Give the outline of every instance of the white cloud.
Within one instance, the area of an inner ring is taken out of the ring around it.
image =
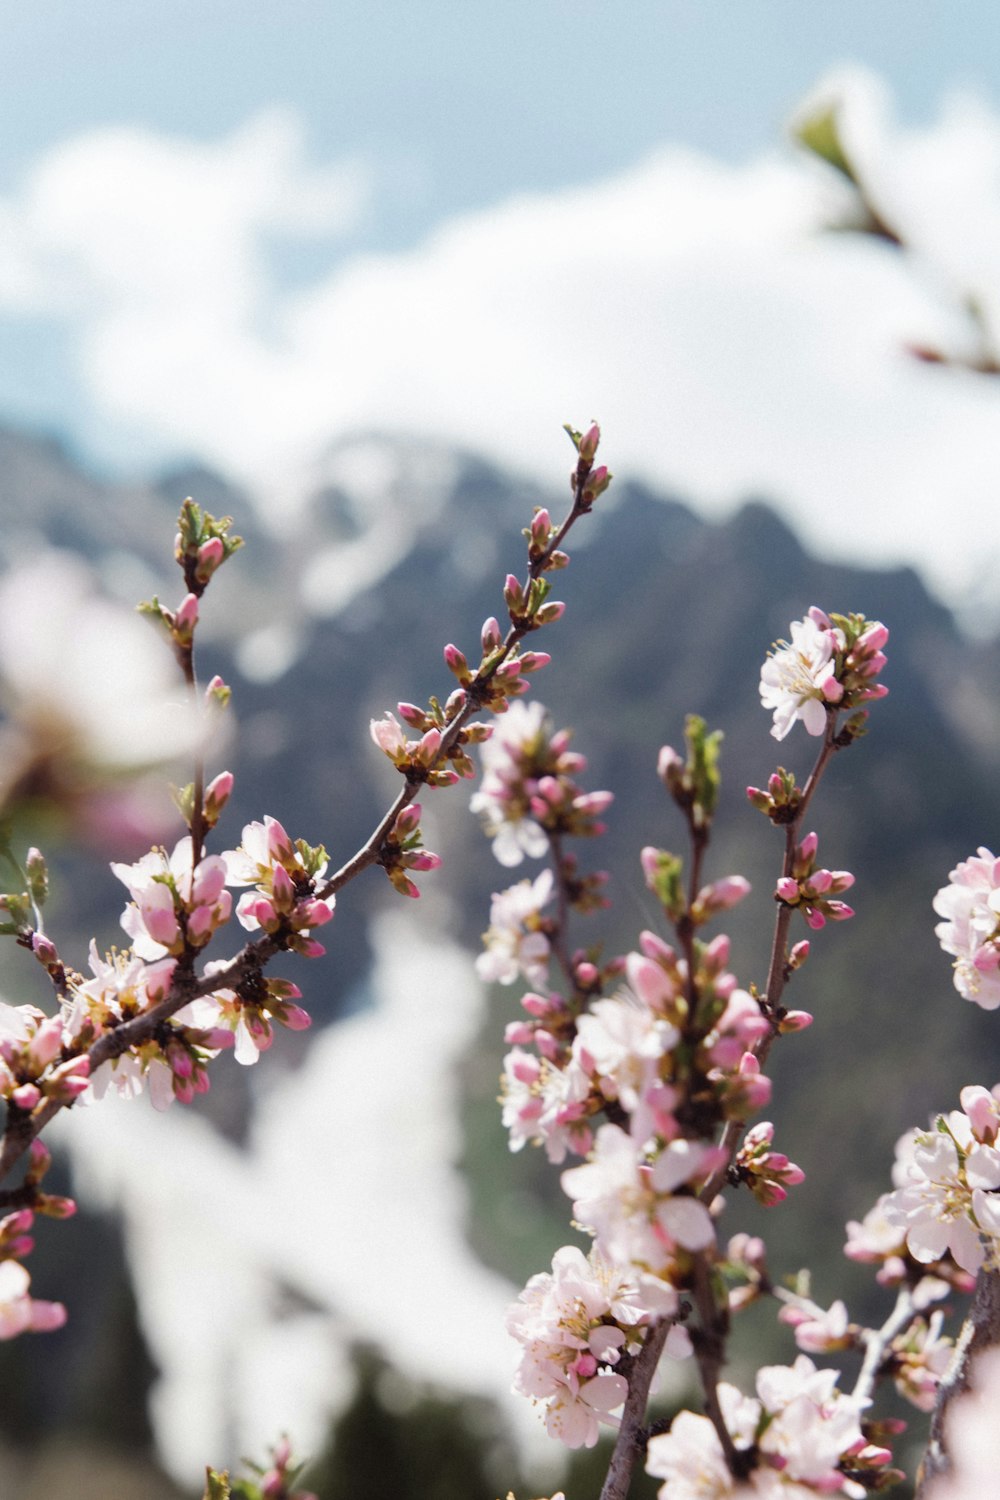
[[[838,81],[848,95],[847,134],[893,214],[908,224],[920,255],[910,265],[874,241],[818,232],[841,203],[839,184],[808,162],[777,155],[730,167],[669,147],[618,178],[572,190],[522,197],[445,224],[419,248],[402,254],[345,257],[306,290],[282,287],[260,250],[267,234],[336,234],[358,214],[364,187],[358,168],[309,169],[291,116],[268,115],[222,143],[199,145],[118,130],[85,137],[42,160],[21,195],[0,205],[9,247],[0,270],[0,305],[59,308],[77,331],[80,372],[102,416],[167,448],[193,450],[245,478],[284,474],[304,455],[353,428],[405,429],[459,442],[549,479],[566,465],[560,422],[601,417],[614,469],[671,486],[718,514],[752,491],[775,498],[811,544],[835,555],[919,563],[942,593],[967,604],[999,560],[985,527],[1000,465],[999,385],[918,365],[902,352],[908,341],[953,342],[963,335],[954,290],[972,284],[991,308],[1000,239],[1000,119],[967,99],[954,101],[934,130],[897,129],[876,86],[858,76]]]

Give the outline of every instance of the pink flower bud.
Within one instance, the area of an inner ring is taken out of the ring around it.
[[[67,1320],[67,1314],[65,1306],[60,1303],[31,1299],[31,1313],[30,1328],[37,1332],[53,1331],[63,1326]]]
[[[592,463],[598,449],[601,434],[598,423],[592,423],[581,439],[578,451],[581,459],[588,463]]]
[[[176,966],[176,959],[168,957],[146,965],[145,970],[145,979],[147,995],[155,1002],[162,1000],[168,993]]]
[[[442,863],[440,856],[424,849],[407,856],[407,867],[417,871],[425,872],[437,869]]]
[[[30,1177],[33,1183],[39,1182],[51,1166],[52,1156],[48,1148],[42,1140],[36,1137],[31,1143],[28,1149]]]
[[[889,630],[880,622],[872,622],[858,639],[854,648],[855,652],[880,651],[889,638]]]
[[[698,903],[711,913],[731,909],[748,895],[751,888],[749,883],[743,876],[735,875],[718,880],[707,886],[702,888],[697,897]]]
[[[198,1044],[215,1051],[223,1050],[235,1044],[234,1033],[223,1027],[216,1027],[202,1033],[203,1039]]]
[[[279,911],[290,911],[296,899],[296,886],[289,875],[282,865],[278,864],[274,868],[272,878],[272,896],[275,909]]]
[[[36,931],[32,938],[32,949],[36,957],[43,965],[50,966],[58,964],[59,960],[58,952],[51,940]]]
[[[140,907],[143,923],[149,936],[155,942],[169,948],[179,937],[180,930],[170,897],[171,904],[153,904],[157,891],[169,896],[165,886],[156,886],[149,893],[149,899],[143,898]]]
[[[334,914],[335,904],[335,899],[331,897],[327,900],[317,898],[309,901],[300,907],[300,912],[306,927],[311,928],[323,925],[331,920]]]
[[[234,774],[228,771],[222,771],[207,785],[205,797],[206,804],[216,816],[223,809],[230,797],[234,786]]]
[[[78,1097],[87,1089],[90,1067],[89,1060],[85,1055],[62,1063],[49,1074],[43,1081],[44,1092],[48,1098],[59,1101],[68,1102]]]
[[[813,1023],[813,1017],[810,1013],[799,1010],[789,1010],[780,1023],[779,1030],[783,1033],[791,1033],[805,1029]]]
[[[193,1075],[194,1065],[192,1057],[183,1047],[175,1046],[170,1048],[167,1060],[175,1078],[188,1079]]]
[[[187,937],[191,943],[200,946],[211,936],[215,928],[214,908],[203,905],[194,909],[188,917],[186,927]]]
[[[541,508],[535,514],[530,525],[530,540],[536,547],[544,547],[548,540],[551,527],[551,519],[547,509]]]
[[[28,1060],[35,1072],[39,1073],[60,1054],[62,1046],[63,1025],[61,1017],[50,1017],[41,1023],[30,1040],[27,1049]]]
[[[558,601],[552,601],[544,604],[534,615],[534,620],[537,625],[542,626],[553,623],[562,617],[566,607],[564,602]]]
[[[512,574],[508,574],[505,580],[504,591],[504,598],[510,611],[517,613],[523,612],[525,602],[523,589],[517,578]]]
[[[311,1016],[300,1006],[293,1004],[283,1004],[279,1013],[275,1011],[276,1017],[280,1023],[288,1029],[295,1031],[308,1029],[312,1023]]]
[[[196,570],[196,577],[200,583],[206,583],[225,559],[225,550],[223,540],[219,537],[213,537],[202,544],[198,550]]]
[[[422,809],[419,803],[414,802],[403,808],[397,816],[393,826],[393,832],[398,838],[403,839],[416,830],[419,825]]]
[[[266,930],[276,930],[281,923],[274,905],[264,897],[260,897],[247,904],[246,911],[255,918],[258,923]]]
[[[33,1110],[41,1098],[41,1092],[35,1084],[25,1083],[14,1090],[10,1096],[13,1103],[20,1109],[29,1112]]]
[[[578,984],[583,988],[591,988],[597,985],[599,978],[599,972],[595,965],[587,960],[577,963],[575,970],[575,976]]]
[[[814,860],[818,849],[818,835],[814,832],[809,832],[797,847],[796,853],[797,859],[804,863],[808,863]]]
[[[663,745],[659,751],[657,761],[657,775],[669,786],[672,777],[683,770],[684,762],[676,750],[671,745]]]
[[[483,654],[487,655],[500,648],[503,639],[498,622],[495,617],[489,617],[483,624],[481,634],[481,643]]]
[[[583,500],[588,505],[593,504],[608,488],[611,482],[612,476],[606,466],[601,465],[593,469],[585,481],[583,493]]]
[[[198,599],[194,594],[190,593],[185,596],[174,617],[174,630],[177,637],[190,639],[198,620],[199,610]]]
[[[273,817],[265,816],[264,821],[267,837],[268,852],[272,861],[281,863],[287,860],[293,860],[295,856],[294,846],[289,836],[280,822]]]
[[[444,647],[443,655],[446,665],[460,680],[465,681],[470,677],[467,659],[458,647],[453,644],[449,644]]]
[[[437,757],[440,751],[442,733],[434,726],[426,732],[418,743],[416,751],[416,758],[425,766],[430,766]]]
[[[798,882],[793,877],[782,877],[777,881],[776,890],[776,896],[782,901],[790,905],[799,904],[800,894]]]
[[[47,1217],[64,1220],[74,1216],[78,1211],[76,1201],[68,1196],[44,1194],[37,1199],[38,1211]]]
[[[22,1234],[29,1230],[32,1226],[35,1217],[31,1209],[22,1209],[0,1219],[0,1232],[4,1237]]]

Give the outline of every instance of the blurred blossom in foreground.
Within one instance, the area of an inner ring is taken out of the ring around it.
[[[952,1463],[952,1472],[935,1480],[927,1490],[927,1500],[982,1500],[996,1493],[997,1468],[1000,1445],[997,1435],[997,1413],[1000,1400],[1000,1350],[992,1349],[980,1355],[973,1364],[971,1390],[953,1404],[947,1415],[945,1429],[946,1447]]]
[[[183,679],[167,645],[139,615],[99,594],[93,576],[75,558],[50,551],[8,573],[0,583],[0,813],[25,811],[55,819],[79,836],[99,843],[146,838],[163,824],[162,768],[177,757],[192,756],[205,732],[203,717],[187,698]],[[144,774],[155,770],[161,774],[144,785]]]

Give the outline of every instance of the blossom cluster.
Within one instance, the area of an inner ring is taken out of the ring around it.
[[[523,1348],[514,1389],[544,1406],[546,1430],[570,1449],[596,1444],[600,1421],[621,1406],[627,1394],[627,1381],[616,1368],[624,1356],[636,1354],[653,1319],[678,1316],[678,1294],[663,1281],[648,1275],[624,1272],[592,1252],[586,1257],[577,1247],[564,1247],[553,1256],[552,1272],[533,1276],[507,1315],[507,1329]],[[678,1358],[690,1353],[690,1343],[684,1327],[675,1324],[668,1338],[668,1352]]]
[[[669,1354],[694,1353],[706,1396],[706,1415],[683,1412],[647,1442],[647,1466],[671,1500],[762,1495],[782,1500],[837,1493],[855,1500],[896,1480],[886,1440],[901,1424],[867,1418],[875,1382],[886,1377],[921,1411],[933,1406],[953,1346],[932,1303],[970,1283],[970,1267],[997,1264],[993,1233],[1000,1230],[1000,1093],[965,1091],[963,1116],[938,1123],[938,1138],[916,1136],[901,1155],[895,1187],[862,1223],[849,1226],[848,1254],[877,1264],[879,1280],[905,1297],[884,1331],[861,1328],[838,1299],[825,1309],[810,1299],[805,1272],[794,1292],[772,1283],[761,1240],[737,1234],[723,1250],[715,1227],[724,1189],[745,1187],[766,1207],[780,1203],[805,1174],[775,1143],[772,1123],[747,1124],[771,1097],[764,1065],[775,1041],[810,1024],[810,1014],[786,1007],[782,990],[808,957],[809,943],[788,938],[793,910],[814,930],[854,915],[841,897],[854,884],[851,873],[819,865],[817,834],[799,828],[828,758],[862,735],[866,704],[883,697],[885,626],[813,608],[762,668],[761,695],[781,739],[798,719],[825,742],[805,791],[780,766],[751,800],[786,832],[785,860],[776,887],[775,947],[765,988],[741,986],[731,969],[730,939],[701,930],[746,897],[750,886],[739,874],[705,881],[701,867],[718,799],[720,737],[692,715],[686,725],[687,754],[664,745],[657,758],[659,776],[688,825],[691,860],[652,845],[641,851],[642,873],[673,935],[648,928],[628,954],[603,960],[599,948],[573,949],[568,936],[569,916],[597,910],[596,892],[607,877],[580,877],[563,844],[571,835],[593,833],[610,796],[587,797],[576,783],[585,766],[539,705],[514,705],[483,752],[483,784],[473,801],[501,865],[549,855],[552,867],[494,894],[478,972],[485,981],[530,986],[521,997],[522,1018],[507,1025],[501,1101],[511,1149],[540,1144],[561,1172],[576,1224],[594,1239],[589,1258],[568,1246],[555,1254],[551,1272],[533,1277],[508,1315],[508,1327],[523,1349],[514,1388],[541,1405],[548,1431],[568,1447],[590,1446],[633,1405],[632,1380],[648,1399],[651,1331],[659,1327]],[[763,1368],[752,1399],[719,1379],[729,1315],[763,1296],[775,1296],[802,1352],[793,1365]],[[953,941],[967,947],[974,901],[992,914],[974,919],[979,946],[1000,943],[991,864],[964,883],[975,891],[937,910],[966,925]],[[865,1369],[852,1396],[840,1394],[836,1369],[818,1369],[809,1356],[865,1349]],[[992,945],[976,967],[998,968]]]
[[[599,817],[613,801],[610,792],[582,792],[573,779],[587,768],[585,757],[569,749],[571,734],[567,731],[554,732],[543,705],[536,701],[529,705],[514,703],[482,752],[483,775],[480,788],[473,796],[471,806],[482,818],[484,829],[493,840],[493,852],[500,864],[513,868],[526,858],[540,858],[548,852],[550,835],[594,835],[604,831]]]
[[[766,1497],[770,1500],[801,1500],[816,1494],[839,1494],[862,1500],[879,1470],[891,1461],[890,1451],[867,1440],[861,1425],[861,1412],[867,1404],[837,1391],[837,1371],[818,1369],[806,1355],[800,1355],[792,1366],[769,1366],[757,1371],[757,1398],[747,1397],[730,1384],[720,1381],[717,1390],[722,1415],[738,1459],[743,1459],[741,1484],[731,1470],[716,1427],[707,1417],[684,1411],[675,1418],[668,1433],[652,1437],[648,1445],[647,1472],[665,1481],[658,1494],[665,1500],[724,1500],[741,1495]]]
[[[993,1010],[1000,1006],[1000,863],[988,848],[980,847],[976,855],[962,862],[951,872],[948,885],[937,892],[933,904],[935,912],[944,919],[935,930],[944,951],[954,957],[954,984],[960,994],[986,1010]]]
[[[868,622],[861,616],[829,615],[814,605],[803,619],[790,624],[791,642],[778,642],[761,672],[760,695],[763,706],[773,712],[772,736],[784,740],[798,719],[812,736],[824,734],[831,713],[861,709],[864,704],[885,696],[889,689],[876,680],[887,660],[881,648],[887,643],[888,631],[880,622]]]
[[[19,1186],[0,1190],[0,1207],[15,1209],[0,1224],[0,1337],[57,1324],[64,1311],[30,1299],[28,1276],[18,1262],[32,1247],[27,1231],[36,1213],[65,1218],[73,1205],[42,1192],[38,1134],[61,1107],[97,1100],[110,1088],[129,1098],[147,1090],[155,1107],[190,1101],[209,1087],[208,1066],[223,1048],[232,1047],[238,1063],[252,1064],[273,1041],[276,1025],[299,1031],[310,1024],[297,984],[264,971],[279,953],[316,958],[326,951],[315,934],[333,918],[338,890],[365,869],[378,864],[399,893],[419,895],[412,873],[433,871],[441,860],[423,846],[417,788],[445,786],[474,773],[469,748],[490,738],[491,724],[472,721],[481,710],[503,715],[527,689],[529,675],[548,663],[547,653],[521,649],[524,637],[559,619],[565,606],[551,599],[549,574],[569,562],[561,545],[574,522],[589,511],[612,477],[593,462],[601,433],[594,424],[584,434],[569,430],[576,451],[571,508],[560,525],[539,509],[528,529],[528,567],[523,581],[508,574],[503,591],[510,624],[505,634],[492,616],[482,628],[480,666],[473,668],[455,645],[445,646],[445,663],[459,684],[443,704],[432,696],[426,708],[402,702],[397,709],[412,738],[391,712],[372,724],[371,735],[404,777],[404,785],[366,843],[332,875],[324,847],[293,839],[273,816],[246,823],[238,846],[217,854],[205,846],[233,792],[233,775],[225,770],[206,783],[207,731],[231,695],[220,677],[199,689],[194,652],[204,593],[217,571],[243,543],[230,533],[231,517],[214,518],[189,499],[181,507],[174,550],[185,588],[176,606],[152,599],[139,608],[167,639],[185,688],[186,706],[161,705],[174,727],[190,715],[197,732],[181,737],[194,753],[194,780],[173,793],[187,832],[171,849],[158,845],[132,863],[111,864],[129,896],[121,921],[129,946],[102,953],[91,941],[87,975],[65,962],[42,924],[49,879],[40,851],[31,850],[22,868],[0,826],[0,858],[14,869],[19,888],[0,895],[0,932],[33,954],[49,978],[56,1011],[0,1004],[0,1091],[5,1117],[0,1147],[0,1178],[28,1153],[28,1168]],[[141,752],[108,757],[112,766],[155,763],[178,739],[163,733],[160,713],[153,754],[145,730]],[[248,938],[234,957],[202,961],[236,916]],[[287,1452],[262,1488],[268,1494],[286,1493]],[[137,709],[114,681],[116,739],[122,710],[137,720]],[[44,743],[19,758],[35,784],[34,759],[55,753]],[[563,817],[574,829],[594,813],[582,803]],[[498,956],[501,965],[529,961],[530,946]],[[100,676],[75,685],[88,695],[110,686]],[[553,778],[538,793],[552,801]],[[31,609],[22,612],[36,635]]]

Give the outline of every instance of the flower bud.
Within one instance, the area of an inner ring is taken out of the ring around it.
[[[484,656],[490,654],[501,647],[503,639],[498,622],[495,617],[489,617],[483,624],[481,632],[481,645]]]
[[[223,541],[220,537],[213,537],[203,543],[198,550],[195,574],[197,581],[203,585],[207,583],[217,569],[225,559],[225,549]]]
[[[234,775],[228,771],[222,771],[209,784],[205,791],[204,816],[209,826],[214,826],[231,795],[234,785]]]
[[[173,617],[173,633],[176,640],[182,644],[189,644],[192,640],[199,613],[198,598],[192,593],[187,594]]]
[[[581,459],[588,463],[592,463],[598,449],[601,434],[599,426],[595,421],[581,438],[578,450]]]

